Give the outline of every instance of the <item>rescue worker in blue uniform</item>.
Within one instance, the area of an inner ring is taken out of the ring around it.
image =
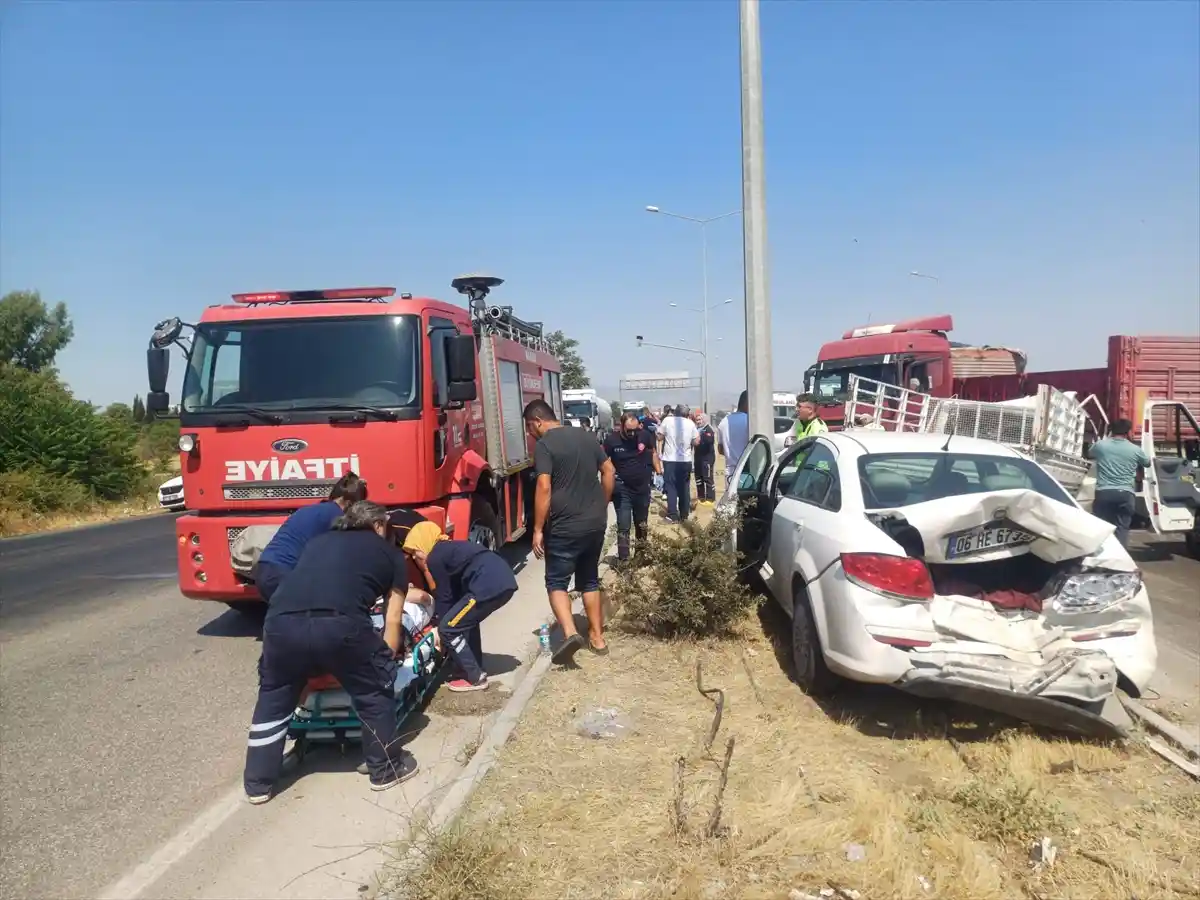
[[[284,577],[294,569],[307,543],[317,535],[328,532],[333,524],[351,504],[367,499],[367,484],[355,473],[349,472],[341,477],[332,489],[326,500],[302,508],[293,513],[277,531],[259,557],[255,573],[255,584],[262,599],[269,604]]]
[[[509,601],[517,590],[517,583],[510,566],[500,555],[474,542],[450,540],[434,522],[422,522],[412,526],[404,540],[403,549],[419,567],[434,598],[434,611],[438,638],[460,670],[451,676],[446,687],[453,692],[485,691],[490,684],[482,663],[483,656],[480,629],[481,622]]]
[[[275,592],[266,614],[259,668],[259,691],[247,742],[244,787],[248,801],[256,805],[269,801],[281,771],[285,739],[295,706],[309,677],[332,674],[349,694],[362,725],[364,753],[372,791],[387,790],[415,775],[419,767],[412,755],[398,745],[395,691],[404,601],[408,589],[407,560],[388,536],[388,513],[384,506],[361,500],[348,508],[332,529],[309,540],[293,572]],[[388,597],[384,636],[375,631],[370,613],[379,597]]]
[[[648,516],[654,477],[663,475],[654,435],[643,426],[635,413],[627,412],[622,415],[619,429],[610,434],[604,441],[604,450],[614,466],[615,478],[612,501],[617,518],[617,538],[618,560],[627,561],[630,555],[630,531],[633,526],[639,547],[643,546],[648,536]]]

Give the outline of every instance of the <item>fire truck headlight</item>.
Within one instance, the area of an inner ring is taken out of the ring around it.
[[[192,453],[195,449],[198,443],[196,434],[183,434],[179,436],[178,446],[180,451],[184,453]]]

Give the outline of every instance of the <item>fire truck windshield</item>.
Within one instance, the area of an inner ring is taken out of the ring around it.
[[[395,409],[419,404],[418,352],[419,318],[407,316],[368,316],[328,319],[292,319],[200,324],[195,331],[183,385],[182,412],[208,414],[257,412],[359,408]]]
[[[807,374],[806,390],[816,395],[821,405],[829,405],[842,404],[847,400],[849,391],[849,380],[851,375],[886,383],[895,383],[896,375],[896,365],[866,360],[845,359],[822,362],[813,367]]]

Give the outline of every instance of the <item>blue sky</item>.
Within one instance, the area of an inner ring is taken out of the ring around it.
[[[154,321],[175,313],[187,318],[236,291],[380,283],[450,299],[449,279],[463,271],[488,270],[509,279],[498,295],[519,314],[577,335],[594,382],[612,386],[623,373],[696,368],[694,357],[636,347],[632,336],[699,344],[699,319],[666,304],[699,305],[700,237],[694,226],[643,212],[647,203],[692,216],[718,215],[741,206],[737,4],[733,2],[492,2],[306,2],[6,3],[0,11],[0,289],[33,288],[70,306],[78,331],[59,366],[78,394],[102,404],[144,391],[144,346]],[[762,7],[768,218],[776,386],[794,389],[822,343],[854,325],[938,312],[954,313],[957,339],[1022,347],[1035,370],[1102,364],[1109,333],[1194,333],[1200,323],[1200,5],[1194,2],[766,3]],[[741,228],[736,216],[710,226],[710,299],[737,299],[712,315],[715,396],[743,387]],[[941,282],[907,277],[913,269],[937,275]]]

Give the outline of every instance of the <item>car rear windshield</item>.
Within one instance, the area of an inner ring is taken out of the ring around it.
[[[1033,490],[1053,500],[1070,504],[1070,498],[1059,484],[1032,461],[1015,457],[937,452],[871,454],[859,458],[859,470],[866,509],[884,509],[907,506],[953,496],[1013,489]]]

